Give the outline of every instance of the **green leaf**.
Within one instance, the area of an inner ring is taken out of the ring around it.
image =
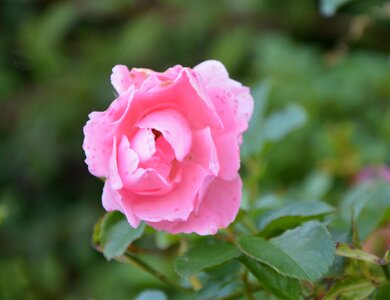
[[[279,273],[286,276],[310,281],[314,281],[318,279],[327,272],[333,261],[334,257],[334,244],[327,229],[320,222],[312,221],[292,230],[287,231],[282,235],[269,241],[262,238],[248,236],[239,238],[238,242],[242,251],[250,257],[262,263],[267,265]]]
[[[125,253],[129,245],[134,241],[142,236],[145,227],[145,223],[141,223],[137,228],[132,228],[127,221],[124,215],[118,212],[113,212],[105,215],[104,219],[102,221],[100,229],[100,241],[104,256],[109,260],[113,258],[121,255]]]
[[[268,212],[260,218],[260,220],[258,224],[260,229],[262,230],[262,235],[268,236],[273,233],[283,231],[287,229],[292,228],[306,221],[314,219],[319,219],[330,213],[334,212],[334,208],[327,204],[323,202],[306,201],[302,202],[294,203],[287,205],[280,209],[275,210]]]
[[[376,229],[383,223],[387,221],[388,213],[390,206],[390,185],[382,180],[377,180],[375,181],[369,181],[357,186],[350,191],[343,200],[341,205],[341,209],[344,213],[344,219],[349,220],[353,217],[352,214],[353,213],[356,221],[358,233],[362,240],[366,239],[368,235]]]
[[[175,235],[169,234],[165,232],[159,231],[161,232],[155,232],[155,234],[154,234],[156,246],[160,249],[164,250],[167,249],[176,243],[177,243],[180,241],[180,237],[179,235]]]
[[[296,104],[290,104],[285,108],[270,115],[265,122],[263,130],[264,138],[266,140],[277,142],[286,136],[290,132],[300,127],[306,122],[307,116],[305,110],[300,106]]]
[[[300,299],[300,284],[298,280],[293,278],[290,278],[283,276],[268,266],[264,264],[259,263],[248,257],[244,256],[240,258],[240,260],[258,280],[262,287],[271,293],[278,298],[284,300],[296,300]]]
[[[157,290],[146,290],[139,294],[135,299],[136,300],[167,300],[167,296],[161,291]]]
[[[221,243],[211,244],[202,243],[194,246],[181,256],[176,259],[175,265],[175,269],[177,273],[181,276],[187,276],[198,272],[204,269],[222,264],[222,263],[237,257],[241,254],[239,250],[233,245],[225,243]]]
[[[233,293],[238,290],[242,289],[242,283],[237,279],[241,270],[241,264],[236,260],[232,260],[219,266],[208,269],[198,275],[198,276],[202,283],[204,283],[204,287],[199,291],[198,290],[194,300],[203,300],[218,299]]]
[[[252,258],[258,261],[267,265],[272,268],[276,271],[282,274],[290,277],[301,278],[308,278],[307,274],[301,268],[290,256],[268,241],[259,237],[245,236],[239,238],[238,242],[243,253]]]
[[[384,262],[387,264],[389,264],[390,262],[390,250],[388,249],[385,253],[384,257],[383,258]]]
[[[92,242],[94,246],[100,246],[101,242],[101,225],[104,218],[105,217],[102,217],[98,219],[98,220],[95,224],[93,229]]]
[[[310,174],[309,174],[307,178],[306,177],[302,187],[302,193],[304,198],[311,199],[320,199],[328,192],[331,187],[332,183],[332,177],[328,174],[324,172],[316,171]]]
[[[267,80],[262,82],[254,88],[252,93],[255,101],[254,111],[250,122],[248,131],[245,133],[243,146],[241,150],[241,154],[244,159],[251,155],[256,154],[260,152],[264,143],[268,141],[276,142],[286,136],[287,134],[303,125],[307,118],[305,110],[300,106],[296,104],[291,104],[279,111],[273,113],[265,119],[264,114],[265,108],[268,101],[271,85],[271,81]]]
[[[320,5],[320,10],[322,15],[327,16],[332,16],[336,13],[337,9],[348,2],[352,1],[350,0],[321,0]]]
[[[219,299],[229,295],[243,288],[242,287],[239,283],[238,280],[220,281],[210,280],[211,281],[207,281],[207,283],[201,290],[197,292],[195,297],[194,300],[206,300]]]
[[[390,295],[390,285],[386,285],[378,288],[377,289],[374,296],[373,295],[372,299],[379,300],[388,300],[388,296]]]
[[[356,221],[354,217],[352,218],[351,233],[351,243],[353,247],[362,249],[361,240],[358,231]]]
[[[337,297],[342,297],[342,299],[350,299],[357,300],[364,299],[370,295],[375,289],[375,285],[370,281],[366,279],[360,278],[349,278],[335,284],[328,292],[323,299],[326,300],[331,300],[339,298]]]
[[[306,273],[311,281],[317,280],[328,271],[334,260],[335,254],[335,244],[331,237],[330,233],[324,225],[317,221],[310,221],[297,228],[287,231],[282,235],[271,240],[272,243],[277,246],[283,251],[290,255]]]
[[[359,249],[354,249],[348,245],[343,243],[339,243],[337,246],[336,251],[336,255],[353,259],[365,261],[373,264],[382,265],[386,262],[375,255],[363,251]]]

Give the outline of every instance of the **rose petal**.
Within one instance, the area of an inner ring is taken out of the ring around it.
[[[205,168],[209,170],[212,174],[217,175],[219,171],[220,167],[218,159],[217,151],[211,133],[210,128],[206,126],[206,128],[193,132],[193,141],[191,151],[191,159],[195,162],[199,163]]]
[[[244,119],[248,123],[253,113],[254,107],[254,102],[253,98],[250,93],[250,89],[247,87],[241,86],[241,87],[234,89],[233,92],[236,96],[238,104],[238,108],[237,112],[240,119]],[[243,130],[245,131],[247,129],[247,125]]]
[[[86,162],[88,166],[90,173],[98,177],[108,177],[108,162],[112,148],[112,144],[106,145],[104,142],[111,133],[107,125],[108,121],[104,112],[95,112],[90,114],[90,120],[86,124],[83,129],[85,138],[84,139],[83,146],[86,156]]]
[[[138,168],[139,163],[139,159],[137,154],[134,150],[130,148],[130,144],[126,136],[123,136],[119,147],[117,156],[120,179],[125,188],[141,195],[157,195],[168,191],[171,187],[167,180],[154,169],[150,169]],[[116,181],[114,181],[114,187],[116,187]],[[113,180],[117,179],[115,176]]]
[[[160,157],[163,161],[170,162],[175,158],[175,154],[172,148],[172,147],[166,140],[163,136],[161,136],[155,141],[156,147],[156,156]]]
[[[157,196],[162,194],[166,194],[172,187],[165,177],[158,173],[158,171],[153,169],[147,169],[139,168],[127,179],[126,184],[126,188],[130,191],[139,195],[152,195]]]
[[[237,176],[237,173],[240,167],[240,154],[237,135],[233,133],[231,134],[226,134],[215,136],[213,137],[217,152],[220,168],[218,176],[226,180],[231,180]]]
[[[123,191],[123,201],[128,201],[133,209],[135,215],[142,220],[156,222],[164,220],[186,220],[194,208],[194,203],[196,200],[196,196],[208,172],[205,169],[198,165],[186,160],[182,164],[182,169],[181,180],[168,194],[160,196],[139,196],[128,191]]]
[[[113,140],[112,152],[110,157],[109,160],[109,175],[108,177],[110,181],[110,185],[114,190],[118,190],[122,188],[123,184],[121,178],[119,174],[118,166],[117,147],[116,143],[117,145],[116,137],[114,137]]]
[[[127,92],[112,102],[109,108],[103,112],[92,112],[89,116],[90,120],[86,124],[83,129],[85,138],[84,136],[83,148],[86,154],[86,162],[92,175],[99,177],[107,177],[109,172],[109,160],[112,150],[112,140],[118,126],[128,110],[134,94],[134,90],[130,88]]]
[[[140,69],[134,68],[129,71],[127,67],[123,65],[116,65],[112,70],[111,78],[111,82],[114,87],[119,95],[124,93],[128,90],[130,86],[134,86],[135,88],[139,88],[145,80],[153,71],[146,69]]]
[[[135,228],[140,224],[141,220],[134,215],[133,210],[130,204],[125,202],[121,198],[122,207],[127,220],[132,227]]]
[[[125,187],[129,187],[129,181],[131,181],[132,175],[136,170],[139,164],[139,158],[137,154],[134,150],[130,148],[130,144],[127,137],[123,136],[120,143],[118,151],[117,158],[118,172],[121,180]],[[115,172],[114,176],[116,176]]]
[[[102,198],[102,202],[103,206],[106,211],[115,211],[115,210],[119,211],[123,213],[124,212],[122,208],[122,206],[120,202],[120,196],[116,192],[111,189],[109,180],[106,180],[104,184]]]
[[[168,110],[163,110],[154,112],[149,114],[137,123],[137,126],[141,128],[154,129],[159,131],[163,135],[165,139],[172,147],[178,160],[182,161],[188,153],[191,147],[192,138],[192,134],[190,129],[186,121],[181,114],[176,111],[171,109],[166,109]]]
[[[238,82],[229,78],[229,74],[223,64],[218,61],[213,60],[209,60],[198,65],[193,69],[200,74],[206,87],[207,92],[211,98],[224,125],[224,130],[236,129],[241,133],[247,129],[248,123],[253,111],[253,107],[254,103],[248,87],[243,86]]]
[[[195,79],[191,78],[191,73],[187,70],[183,68],[174,80],[168,85],[159,85],[146,92],[138,90],[136,91],[128,113],[121,123],[117,131],[120,134],[125,134],[132,137],[134,129],[134,124],[140,120],[145,116],[153,112],[169,109],[173,109],[179,112],[187,122],[189,128],[202,128],[206,127],[221,128],[222,124],[212,102],[206,96],[202,97],[199,93],[199,87],[195,87]],[[156,75],[151,75],[147,80],[152,80]]]
[[[190,233],[194,232],[201,235],[217,234],[218,229],[227,227],[232,222],[233,222],[240,208],[242,183],[240,177],[236,175],[236,178],[231,181],[227,181],[219,179],[215,179],[210,185],[201,203],[199,210],[191,214],[187,221],[166,222],[148,222],[148,224],[158,230],[163,230],[173,234],[182,233]]]
[[[107,179],[104,185],[102,197],[102,204],[106,211],[119,211],[126,215],[126,217],[130,225],[135,228],[139,225],[140,221],[132,212],[131,208],[127,206],[128,207],[124,207],[122,203],[120,194],[115,191],[110,187],[110,183]]]
[[[218,85],[221,84],[225,84],[228,79],[229,79],[229,75],[228,72],[222,63],[216,60],[208,60],[201,63],[194,67],[194,71],[198,72],[203,80],[204,83],[209,84],[214,84]],[[233,86],[237,84],[237,82],[233,82]]]
[[[195,207],[193,213],[197,213],[199,211],[199,207],[201,206],[202,199],[203,200],[206,193],[207,192],[210,185],[216,178],[216,176],[211,174],[209,174],[205,179],[200,189],[199,190],[197,197],[196,196]]]
[[[139,129],[135,135],[131,140],[131,147],[138,155],[141,161],[146,161],[150,159],[156,151],[155,144],[154,135],[150,129]]]
[[[215,131],[216,133],[223,132],[223,133],[232,132],[239,134],[245,131],[248,127],[248,119],[247,112],[240,112],[240,103],[237,95],[234,94],[230,91],[220,86],[212,85],[207,87],[209,96],[211,97],[216,108],[216,110],[223,124],[223,128],[218,131]],[[246,114],[244,116],[239,114]],[[241,108],[244,109],[245,107]]]

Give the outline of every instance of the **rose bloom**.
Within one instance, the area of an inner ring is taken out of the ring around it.
[[[390,168],[383,166],[380,166],[376,167],[367,167],[361,170],[357,175],[354,180],[356,183],[360,183],[373,179],[379,179],[381,178],[386,181],[390,183]]]
[[[132,227],[137,227],[142,220],[157,230],[162,230],[172,233],[196,233],[202,235],[215,234],[219,228],[225,228],[234,220],[240,207],[242,182],[238,173],[240,165],[240,154],[239,147],[242,141],[242,133],[247,129],[253,108],[253,101],[248,88],[230,78],[224,66],[219,61],[206,61],[191,69],[179,65],[162,72],[136,68],[129,70],[125,65],[114,66],[111,81],[118,95],[107,110],[102,112],[92,112],[84,129],[85,138],[83,145],[89,170],[94,176],[106,178],[102,198],[103,207],[108,211],[119,211],[126,215],[128,221]]]

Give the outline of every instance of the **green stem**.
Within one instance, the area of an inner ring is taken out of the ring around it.
[[[245,292],[245,294],[248,300],[254,300],[252,293],[251,287],[248,281],[248,272],[246,269],[242,276],[242,280],[244,284],[246,294]]]
[[[245,215],[241,221],[241,225],[242,224],[252,233],[250,234],[257,235],[259,233],[258,229],[251,219],[246,215]]]
[[[187,292],[192,291],[192,289],[186,288],[180,285],[174,281],[168,278],[163,274],[153,268],[138,258],[130,254],[127,253],[115,259],[121,262],[125,262],[130,263],[143,270],[167,285],[173,288]]]

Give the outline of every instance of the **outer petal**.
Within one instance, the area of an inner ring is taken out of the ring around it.
[[[207,175],[207,170],[198,165],[186,160],[182,164],[182,171],[181,180],[168,194],[161,196],[140,196],[128,191],[123,191],[123,202],[132,207],[133,212],[138,218],[146,221],[155,222],[166,220],[170,221],[181,220],[186,220],[194,209],[194,204],[196,200],[196,196],[202,185],[204,180]]]
[[[221,120],[216,112],[213,103],[207,97],[203,97],[199,93],[199,89],[195,84],[190,71],[186,69],[182,69],[178,76],[168,84],[167,83],[156,85],[147,91],[142,91],[138,90],[135,94],[128,113],[121,121],[121,125],[118,129],[118,134],[125,134],[129,136],[133,136],[135,129],[134,124],[153,112],[170,109],[178,111],[184,118],[191,129],[198,129],[206,127],[221,128],[222,126]],[[146,80],[156,79],[157,75],[152,75]]]
[[[130,207],[125,207],[122,203],[121,197],[120,194],[111,188],[109,180],[106,180],[103,190],[102,200],[103,206],[104,207],[106,211],[114,211],[116,210],[121,212],[126,215],[126,217],[129,223],[132,227],[136,227],[139,225],[140,221],[133,213]]]
[[[154,72],[148,69],[140,69],[134,68],[129,71],[127,66],[121,65],[116,65],[112,70],[111,78],[111,82],[114,87],[119,95],[123,94],[128,90],[130,86],[134,86],[135,88],[139,88],[148,76]]]
[[[190,233],[194,232],[200,235],[207,235],[217,233],[218,229],[227,227],[232,222],[233,222],[239,210],[241,199],[241,191],[242,185],[240,177],[236,175],[236,178],[231,181],[227,181],[219,179],[215,179],[210,185],[201,203],[199,210],[191,214],[187,221],[169,222],[148,222],[149,225],[159,230],[164,230],[173,234],[182,233]]]
[[[229,133],[231,134],[226,134],[214,136],[214,140],[218,156],[219,163],[220,169],[218,176],[226,180],[231,180],[235,178],[240,167],[240,152],[239,148],[237,135],[233,133]]]
[[[109,180],[106,180],[104,184],[103,192],[102,197],[102,202],[103,206],[106,211],[114,211],[116,210],[121,212],[124,213],[120,201],[120,196],[115,192],[114,192],[110,186],[110,184]]]
[[[216,108],[217,112],[221,119],[224,126],[222,130],[216,132],[232,132],[241,133],[245,131],[248,127],[248,122],[253,110],[253,101],[249,93],[241,92],[248,89],[245,87],[240,87],[237,91],[237,93],[234,93],[234,90],[224,88],[223,86],[209,85],[207,88],[209,95],[213,101]],[[248,99],[245,97],[249,97]]]
[[[121,202],[124,213],[130,225],[134,228],[135,228],[139,225],[141,220],[136,216],[134,214],[131,206],[127,203],[121,199]]]
[[[210,128],[206,126],[206,128],[193,132],[193,140],[191,152],[191,159],[197,163],[201,164],[205,168],[209,170],[213,175],[218,175],[220,168],[217,152],[211,133]]]
[[[191,147],[192,137],[191,131],[186,120],[184,119],[182,115],[175,110],[169,109],[154,112],[149,114],[137,123],[137,126],[144,128],[149,128],[158,130],[163,135],[166,140],[172,147],[178,160],[182,161],[188,153]]]
[[[226,82],[229,78],[229,76],[228,72],[222,63],[216,60],[208,60],[201,63],[194,67],[194,70],[198,72],[205,83],[210,84],[215,84],[217,85],[222,84],[226,84]],[[235,85],[238,83],[234,82],[233,84]]]
[[[198,65],[193,69],[199,73],[206,87],[206,91],[210,96],[216,108],[218,113],[224,124],[224,130],[235,130],[241,133],[247,129],[248,122],[252,114],[254,102],[250,94],[249,88],[243,86],[238,82],[229,78],[229,74],[223,64],[214,60],[209,60]]]
[[[90,119],[86,124],[83,129],[85,138],[84,136],[83,148],[85,152],[86,156],[86,162],[88,166],[90,173],[98,177],[108,177],[108,162],[111,152],[112,144],[106,144],[105,141],[107,137],[111,134],[110,129],[107,125],[108,121],[105,113],[101,112],[94,112],[89,115]]]
[[[110,180],[110,184],[111,188],[115,190],[119,190],[123,188],[123,183],[119,173],[118,164],[117,145],[116,137],[114,137],[113,142],[112,152],[109,161],[109,174],[108,179]]]
[[[86,124],[83,129],[84,133],[84,137],[83,148],[86,154],[86,162],[92,175],[99,177],[107,177],[109,172],[109,160],[112,150],[112,140],[117,130],[117,128],[126,114],[132,100],[134,91],[131,88],[130,90],[112,102],[109,108],[103,112],[92,112],[89,116],[90,120]]]
[[[252,115],[254,108],[254,102],[253,98],[250,93],[250,89],[247,87],[240,87],[242,88],[237,88],[233,90],[233,92],[236,96],[238,101],[238,108],[237,112],[240,119],[245,119],[248,123]],[[247,129],[246,127],[245,130]]]

